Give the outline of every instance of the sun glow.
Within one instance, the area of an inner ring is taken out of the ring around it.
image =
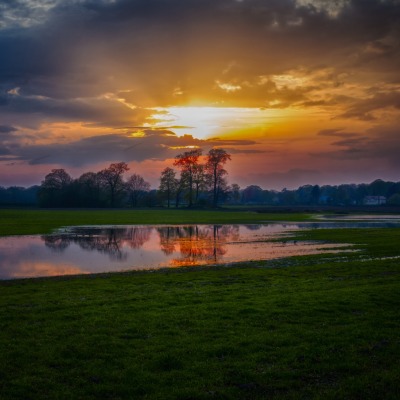
[[[201,139],[207,139],[221,135],[225,136],[229,134],[245,127],[263,126],[267,127],[275,123],[277,118],[282,118],[282,113],[278,110],[267,110],[256,108],[211,107],[195,107],[189,106],[187,107],[173,107],[156,109],[158,113],[153,115],[152,118],[157,118],[157,122],[154,126],[159,126],[169,127],[174,130],[185,130],[185,133],[190,133],[195,137]]]

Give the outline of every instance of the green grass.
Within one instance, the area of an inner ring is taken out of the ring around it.
[[[0,399],[298,399],[398,399],[400,392],[400,264],[398,259],[378,259],[385,256],[399,256],[400,229],[343,230],[319,230],[298,234],[304,237],[336,242],[353,242],[362,250],[361,254],[311,256],[279,261],[244,263],[233,267],[197,268],[62,278],[53,278],[0,282]]]
[[[314,240],[335,243],[352,243],[359,249],[363,251],[362,255],[375,258],[384,257],[400,256],[400,250],[399,246],[400,242],[400,228],[389,228],[347,229],[318,229],[302,231],[296,234],[296,238],[300,240]],[[359,254],[357,253],[345,255],[349,258],[359,258]]]
[[[190,210],[153,210],[149,209],[141,210],[37,210],[11,209],[0,209],[0,235],[44,234],[62,226],[82,225],[121,224],[174,224],[197,223],[254,223],[268,221],[302,221],[310,219],[310,215],[304,214],[259,214],[254,212]]]

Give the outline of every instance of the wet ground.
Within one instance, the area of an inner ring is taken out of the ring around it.
[[[290,238],[291,232],[304,228],[304,224],[264,224],[262,225],[197,225],[175,226],[125,226],[75,227],[61,230],[51,235],[17,236],[0,238],[0,278],[4,279],[81,274],[129,270],[153,269],[154,268],[220,264],[252,260],[264,260],[298,255],[313,254],[338,250],[338,245],[298,242]]]

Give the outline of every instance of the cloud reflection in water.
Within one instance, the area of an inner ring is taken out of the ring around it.
[[[241,261],[269,259],[326,252],[329,246],[337,248],[338,244],[333,245],[299,242],[294,242],[290,237],[290,232],[301,228],[300,224],[265,224],[263,225],[202,225],[168,226],[132,226],[74,227],[49,235],[0,238],[0,279],[6,279],[24,277],[47,276],[149,269],[155,268],[221,264]]]

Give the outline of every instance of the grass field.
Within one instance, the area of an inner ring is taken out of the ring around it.
[[[196,223],[255,223],[265,221],[303,221],[311,218],[310,214],[286,214],[278,213],[260,214],[255,212],[241,211],[174,210],[161,210],[157,209],[133,210],[37,210],[11,209],[0,209],[0,235],[44,234],[62,226],[80,225],[123,224],[173,224]]]
[[[0,282],[0,399],[323,399],[398,399],[400,395],[400,258],[400,229],[342,229],[299,232],[297,238],[348,243],[354,243],[361,252],[343,255],[337,254],[301,257],[264,262],[251,262],[229,267],[197,268],[62,278],[51,278]],[[60,221],[55,213],[53,223],[43,224],[40,229],[55,227]]]

